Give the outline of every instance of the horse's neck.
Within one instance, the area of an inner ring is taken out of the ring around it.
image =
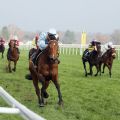
[[[46,63],[46,62],[48,59],[48,55],[47,50],[43,50],[38,56],[38,59],[44,63]]]
[[[17,54],[17,48],[15,47],[10,47],[12,54]]]
[[[110,51],[107,50],[102,56],[103,61],[104,60],[111,59],[112,57],[110,55]]]

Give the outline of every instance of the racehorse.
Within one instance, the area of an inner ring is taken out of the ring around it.
[[[85,76],[90,75],[92,75],[93,74],[92,67],[95,66],[97,70],[97,73],[94,75],[97,76],[97,75],[100,70],[100,64],[99,66],[101,51],[101,46],[99,42],[96,43],[97,51],[93,50],[88,56],[86,56],[86,52],[89,51],[87,49],[83,52],[82,59],[83,64],[85,72]],[[86,64],[87,61],[89,64],[90,73],[87,73]]]
[[[4,54],[3,56],[5,49],[5,47],[2,43],[0,46],[0,51],[2,54],[2,58],[4,58]]]
[[[19,59],[19,51],[17,47],[16,46],[15,41],[14,43],[13,41],[9,43],[9,47],[7,53],[8,66],[9,72],[11,72],[13,71],[11,70],[16,71],[16,68],[17,62]],[[14,67],[12,70],[11,67],[11,62],[14,62]]]
[[[38,102],[41,108],[42,107],[43,107],[45,103],[44,100],[44,98],[48,98],[49,96],[47,92],[46,91],[46,90],[48,87],[51,79],[54,84],[57,90],[58,94],[59,101],[58,102],[59,105],[63,105],[61,104],[63,103],[62,96],[59,83],[58,80],[58,62],[57,64],[56,60],[58,56],[58,41],[56,40],[50,40],[48,43],[48,44],[47,48],[42,51],[39,56],[37,60],[37,68],[35,68],[33,63],[31,59],[29,61],[29,69],[33,80],[33,84],[35,88],[36,94],[38,98]],[[39,82],[39,81],[42,83],[42,87],[40,91],[38,84]]]
[[[112,74],[111,72],[113,61],[114,60],[116,56],[116,52],[115,48],[111,48],[107,50],[101,57],[100,66],[103,64],[103,69],[102,73],[104,73],[104,70],[107,65],[109,72],[109,74],[110,78]],[[101,68],[102,67],[100,67],[100,68]],[[101,70],[100,69],[100,71],[101,71]]]

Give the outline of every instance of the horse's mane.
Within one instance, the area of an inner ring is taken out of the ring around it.
[[[110,56],[111,52],[112,52],[112,48],[107,50],[106,51],[103,55],[104,56]]]

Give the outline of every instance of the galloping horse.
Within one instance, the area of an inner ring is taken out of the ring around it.
[[[58,56],[58,41],[56,40],[50,40],[48,43],[48,44],[47,48],[42,51],[39,56],[37,62],[37,68],[34,67],[33,63],[30,58],[29,64],[29,68],[33,81],[33,82],[37,96],[38,96],[38,100],[40,107],[44,106],[45,102],[44,104],[44,98],[48,98],[49,95],[48,94],[46,91],[46,90],[48,87],[51,79],[52,81],[55,85],[57,90],[59,99],[58,104],[61,105],[62,105],[63,102],[61,93],[60,88],[60,86],[58,80],[58,62],[57,64],[56,60]],[[41,93],[39,87],[39,85],[38,87],[39,80],[42,84]]]
[[[11,72],[13,71],[11,70],[16,71],[16,66],[17,62],[19,59],[19,51],[17,47],[16,48],[16,44],[15,41],[10,41],[8,51],[7,53],[8,65],[9,72]],[[11,61],[15,62],[14,63],[14,67],[15,68],[11,69]]]
[[[4,54],[3,56],[5,49],[5,47],[2,43],[0,46],[0,52],[2,52],[2,58],[4,58]]]
[[[109,49],[102,55],[100,63],[100,66],[103,64],[103,72],[101,73],[104,73],[105,66],[107,66],[109,70],[109,74],[111,78],[112,73],[111,72],[113,61],[114,60],[116,56],[116,52],[115,48],[111,48]],[[101,68],[102,67],[100,67],[100,68]],[[100,69],[100,71],[101,71],[101,70]]]
[[[101,49],[100,43],[98,43],[100,42],[96,43],[97,51],[93,50],[90,54],[91,55],[87,56],[85,55],[87,51],[87,49],[83,52],[82,59],[83,64],[85,72],[85,76],[90,75],[94,74],[93,73],[92,68],[94,66],[96,66],[97,72],[95,75],[96,77],[98,72],[99,72],[100,68],[99,61],[100,61]],[[87,61],[89,64],[90,73],[87,73],[86,64]]]

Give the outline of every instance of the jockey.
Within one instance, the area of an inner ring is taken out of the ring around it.
[[[111,42],[106,43],[104,46],[103,44],[102,50],[102,54],[103,54],[108,50],[112,48],[113,48],[113,43]]]
[[[93,50],[95,55],[97,51],[97,47],[96,44],[100,44],[100,42],[96,40],[92,40],[94,41],[91,41],[88,47],[87,51],[85,55],[86,56],[90,55],[90,54]]]
[[[32,60],[35,65],[36,59],[36,58],[39,54],[41,52],[47,47],[49,40],[54,39],[58,40],[59,38],[59,37],[55,29],[50,29],[49,32],[43,32],[41,33],[37,42],[38,49],[34,56],[33,55],[33,59]],[[58,59],[58,64],[60,62]]]
[[[4,47],[5,41],[2,36],[0,39],[0,45],[3,45]]]
[[[109,49],[113,48],[113,43],[111,42],[109,42],[107,48],[108,46],[108,50]]]
[[[36,47],[38,50],[38,45],[37,44],[39,37],[38,33],[33,40],[32,43],[33,46],[37,46]]]
[[[14,45],[14,47],[16,47],[19,54],[20,54],[20,52],[18,48],[19,44],[19,41],[17,36],[13,36],[12,40],[11,38],[10,40],[8,45],[9,45],[8,53],[10,53],[10,49],[11,45],[10,47],[11,41]]]

